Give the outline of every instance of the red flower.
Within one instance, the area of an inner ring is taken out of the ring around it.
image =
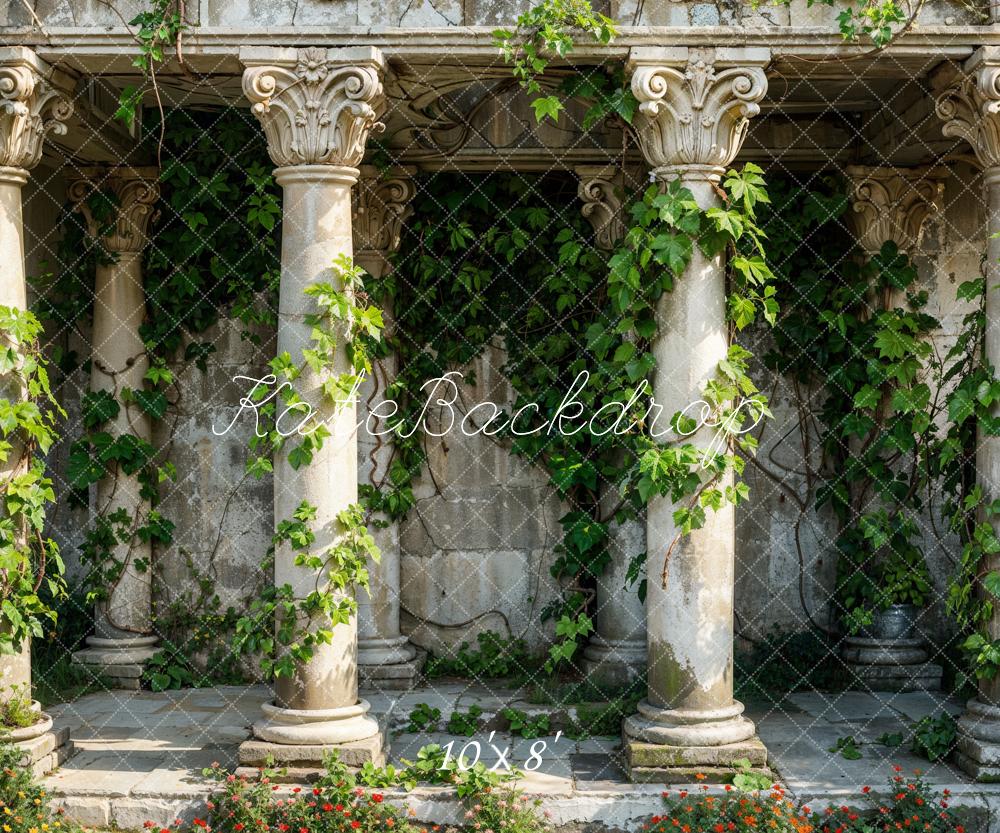
[[[241,831],[244,829],[244,825],[241,823],[235,823],[234,827],[236,831]]]
[[[865,794],[866,794],[870,793],[871,787],[869,786],[864,786],[861,791]]]
[[[371,797],[375,803],[381,803],[383,800],[383,794],[373,793]]]
[[[357,820],[353,820],[351,823],[351,828],[356,829],[360,827],[361,823]]]
[[[206,821],[198,818],[195,818],[193,822],[194,825],[202,827],[207,829],[208,826]]]
[[[328,802],[323,805],[322,804],[322,808],[325,812],[329,812],[333,810],[333,805]]]
[[[321,792],[322,791],[318,788],[313,788],[312,792],[314,796],[319,796]]]

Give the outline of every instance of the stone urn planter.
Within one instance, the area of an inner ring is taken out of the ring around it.
[[[12,743],[21,753],[20,765],[31,770],[36,777],[41,777],[62,764],[73,753],[73,746],[69,739],[69,727],[54,729],[52,717],[43,711],[38,701],[32,701],[31,710],[37,714],[37,721],[27,727],[4,728],[0,727],[0,742]]]
[[[878,691],[936,691],[941,689],[942,667],[928,661],[929,655],[917,627],[922,610],[910,604],[896,604],[874,613],[872,623],[857,636],[846,636],[842,649],[842,656],[855,678],[855,685],[865,690]]]

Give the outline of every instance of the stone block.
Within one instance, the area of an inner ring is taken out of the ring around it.
[[[984,764],[977,761],[957,749],[953,756],[954,763],[963,771],[969,775],[976,783],[1000,783],[1000,767],[994,765]]]
[[[53,807],[57,810],[61,809],[66,817],[82,825],[103,828],[109,827],[111,823],[111,805],[109,800],[103,797],[81,796],[60,796],[53,799]]]
[[[414,688],[420,678],[420,674],[427,657],[427,653],[421,651],[411,660],[406,662],[380,665],[358,665],[360,686],[378,691],[405,691]]]
[[[943,670],[940,665],[928,662],[910,665],[859,664],[848,662],[847,666],[854,678],[854,685],[867,691],[910,692],[921,691],[940,691]]]
[[[322,771],[324,757],[334,752],[338,754],[341,762],[353,769],[358,769],[368,761],[379,767],[385,763],[388,746],[383,730],[372,737],[343,744],[328,744],[306,745],[279,744],[252,739],[243,742],[239,747],[238,758],[241,768],[265,766],[270,759],[276,768],[283,768]]]
[[[706,775],[710,779],[721,780],[723,775],[731,776],[737,761],[747,760],[755,770],[767,771],[767,749],[759,739],[755,738],[738,743],[715,746],[694,746],[686,747],[647,743],[626,738],[623,746],[626,770],[632,781],[667,781],[675,783],[691,780],[699,773]]]

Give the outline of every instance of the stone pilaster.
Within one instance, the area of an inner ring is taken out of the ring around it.
[[[382,517],[383,525],[371,530],[381,552],[380,563],[369,562],[370,593],[358,595],[358,661],[362,684],[383,690],[408,689],[414,684],[424,659],[400,632],[400,550],[398,521]],[[416,168],[395,168],[382,172],[373,166],[361,166],[361,177],[353,192],[353,223],[355,260],[373,278],[381,278],[392,268],[388,257],[399,248],[402,225],[412,212],[410,203],[417,192],[413,181]],[[393,439],[387,428],[392,421],[383,417],[393,411],[385,393],[397,373],[397,355],[391,350],[373,365],[373,373],[360,390],[359,471],[362,482],[377,487],[387,483],[393,456]],[[386,338],[391,335],[393,324],[391,301],[383,305]]]
[[[317,306],[303,291],[313,283],[340,281],[333,264],[341,257],[353,257],[351,188],[357,181],[367,139],[376,125],[385,100],[381,81],[382,55],[374,48],[245,49],[239,54],[246,68],[242,87],[265,131],[277,181],[283,190],[282,240],[277,349],[298,361],[309,344],[312,327],[306,322]],[[254,726],[255,739],[240,746],[241,763],[256,765],[269,756],[289,766],[319,767],[326,750],[337,748],[347,763],[383,760],[384,741],[378,722],[369,715],[370,704],[358,698],[357,622],[355,618],[334,628],[331,643],[316,646],[311,662],[297,665],[294,675],[277,679],[275,701],[264,705],[265,719]],[[294,470],[286,457],[294,441],[274,455],[274,510],[276,521],[288,519],[303,500],[316,507],[314,550],[325,551],[338,540],[337,514],[358,499],[358,450],[355,401],[332,405],[321,392],[329,374],[316,373],[307,366],[295,382],[296,389],[330,433],[310,464]],[[282,545],[275,553],[275,584],[291,586],[297,598],[304,598],[326,577],[310,567],[297,566],[291,548]],[[340,339],[334,375],[350,368],[344,338]],[[329,626],[328,622],[318,621],[309,626]]]
[[[744,706],[733,698],[733,608],[735,557],[735,511],[731,505],[709,513],[704,527],[682,538],[672,552],[666,588],[657,577],[669,542],[675,539],[674,506],[668,498],[655,498],[648,504],[646,536],[650,579],[647,586],[648,692],[637,713],[625,720],[626,761],[633,780],[676,778],[679,770],[724,767],[743,757],[760,766],[766,762],[766,750],[756,737],[754,724],[743,716]],[[716,183],[735,158],[768,85],[763,70],[769,56],[766,50],[649,49],[631,50],[632,90],[640,104],[634,124],[645,157],[660,181],[679,179],[704,210],[720,204]],[[651,346],[657,363],[652,386],[655,400],[669,416],[696,401],[728,351],[725,272],[722,256],[706,257],[696,245],[685,273],[657,303],[658,332]],[[710,428],[702,428],[688,439],[707,446],[715,438]],[[731,486],[731,475],[716,487]]]
[[[157,168],[103,168],[82,168],[67,190],[70,201],[86,218],[88,231],[106,255],[96,268],[92,343],[91,392],[107,391],[122,407],[106,428],[114,437],[130,434],[150,443],[152,432],[149,416],[136,404],[124,401],[123,390],[142,390],[148,366],[147,352],[138,330],[146,317],[142,259],[159,194]],[[95,609],[95,634],[87,639],[88,648],[74,654],[74,661],[96,668],[119,687],[138,690],[144,665],[156,652],[157,638],[152,628],[151,587],[152,543],[142,541],[134,531],[144,524],[150,509],[137,476],[115,469],[97,483],[96,510],[102,518],[121,511],[131,517],[130,528],[133,533],[129,541],[115,544],[109,551],[119,575]],[[108,198],[113,214],[100,220],[93,215],[89,201],[96,193]]]
[[[637,678],[645,669],[647,652],[645,608],[635,588],[626,589],[628,567],[634,556],[646,552],[645,519],[641,517],[619,523],[611,517],[620,497],[616,483],[603,482],[600,489],[600,508],[602,517],[608,517],[608,545],[611,561],[597,581],[595,602],[594,631],[583,653],[583,665],[587,678],[608,686],[623,686]],[[578,195],[582,203],[581,214],[593,225],[595,246],[606,251],[612,250],[626,233],[623,199],[627,176],[617,166],[579,166],[574,170],[579,178]]]
[[[967,62],[962,76],[936,99],[936,113],[944,122],[944,136],[964,139],[969,143],[984,168],[983,179],[987,209],[987,255],[985,263],[985,360],[994,367],[1000,367],[1000,240],[1000,142],[1000,48],[985,47],[978,50]],[[970,700],[959,722],[960,730],[956,762],[979,781],[1000,781],[1000,678],[979,680],[979,696]],[[988,501],[1000,497],[1000,438],[984,435],[979,437],[976,456],[978,478]],[[1000,639],[1000,605],[994,604],[994,614],[988,625],[990,639]],[[980,576],[1000,569],[1000,553],[987,556],[980,570]],[[1000,532],[1000,524],[995,517],[991,523]]]
[[[66,134],[66,121],[72,114],[72,104],[64,90],[69,88],[69,80],[42,61],[31,50],[21,47],[1,47],[0,52],[0,254],[0,305],[24,310],[27,306],[24,259],[24,233],[22,217],[22,187],[41,158],[45,136]],[[22,764],[38,772],[54,768],[61,762],[67,749],[66,733],[52,733],[52,721],[44,716],[41,721],[25,729],[13,731],[11,738],[23,752]],[[0,656],[0,700],[25,696],[31,686],[30,644],[25,642],[13,653]],[[0,466],[0,476],[6,482],[27,466],[22,447],[15,444],[9,453],[7,462]],[[1,395],[16,403],[25,391],[16,383],[0,378]],[[8,626],[0,615],[0,630]]]

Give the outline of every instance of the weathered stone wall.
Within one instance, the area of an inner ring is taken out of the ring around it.
[[[413,486],[417,504],[401,528],[402,568],[401,574],[402,628],[416,644],[433,649],[468,641],[474,645],[477,632],[489,630],[524,639],[535,650],[544,644],[551,630],[540,623],[541,609],[560,592],[549,572],[562,532],[558,520],[568,510],[557,498],[544,470],[512,455],[505,444],[480,434],[468,436],[454,429],[443,436],[426,438],[428,466]],[[492,345],[464,372],[475,384],[461,386],[460,402],[463,410],[478,402],[513,403],[512,389],[501,371],[505,358],[502,350]],[[437,433],[447,416],[439,412],[428,415],[431,429]]]
[[[232,27],[239,28],[328,25],[341,27],[414,28],[508,24],[534,4],[527,0],[391,0],[383,3],[371,0],[201,0],[185,4],[187,17],[192,24],[214,28]],[[798,0],[787,3],[752,3],[741,0],[690,1],[676,0],[608,0],[594,5],[625,25],[688,26],[820,27],[836,32],[838,7]],[[42,24],[54,27],[117,27],[131,19],[147,5],[140,0],[115,0],[114,4],[94,0],[38,0],[31,5]],[[973,5],[947,0],[929,0],[920,10],[919,23],[957,25],[983,23],[983,16]],[[28,26],[34,21],[23,0],[0,0],[0,26]]]

